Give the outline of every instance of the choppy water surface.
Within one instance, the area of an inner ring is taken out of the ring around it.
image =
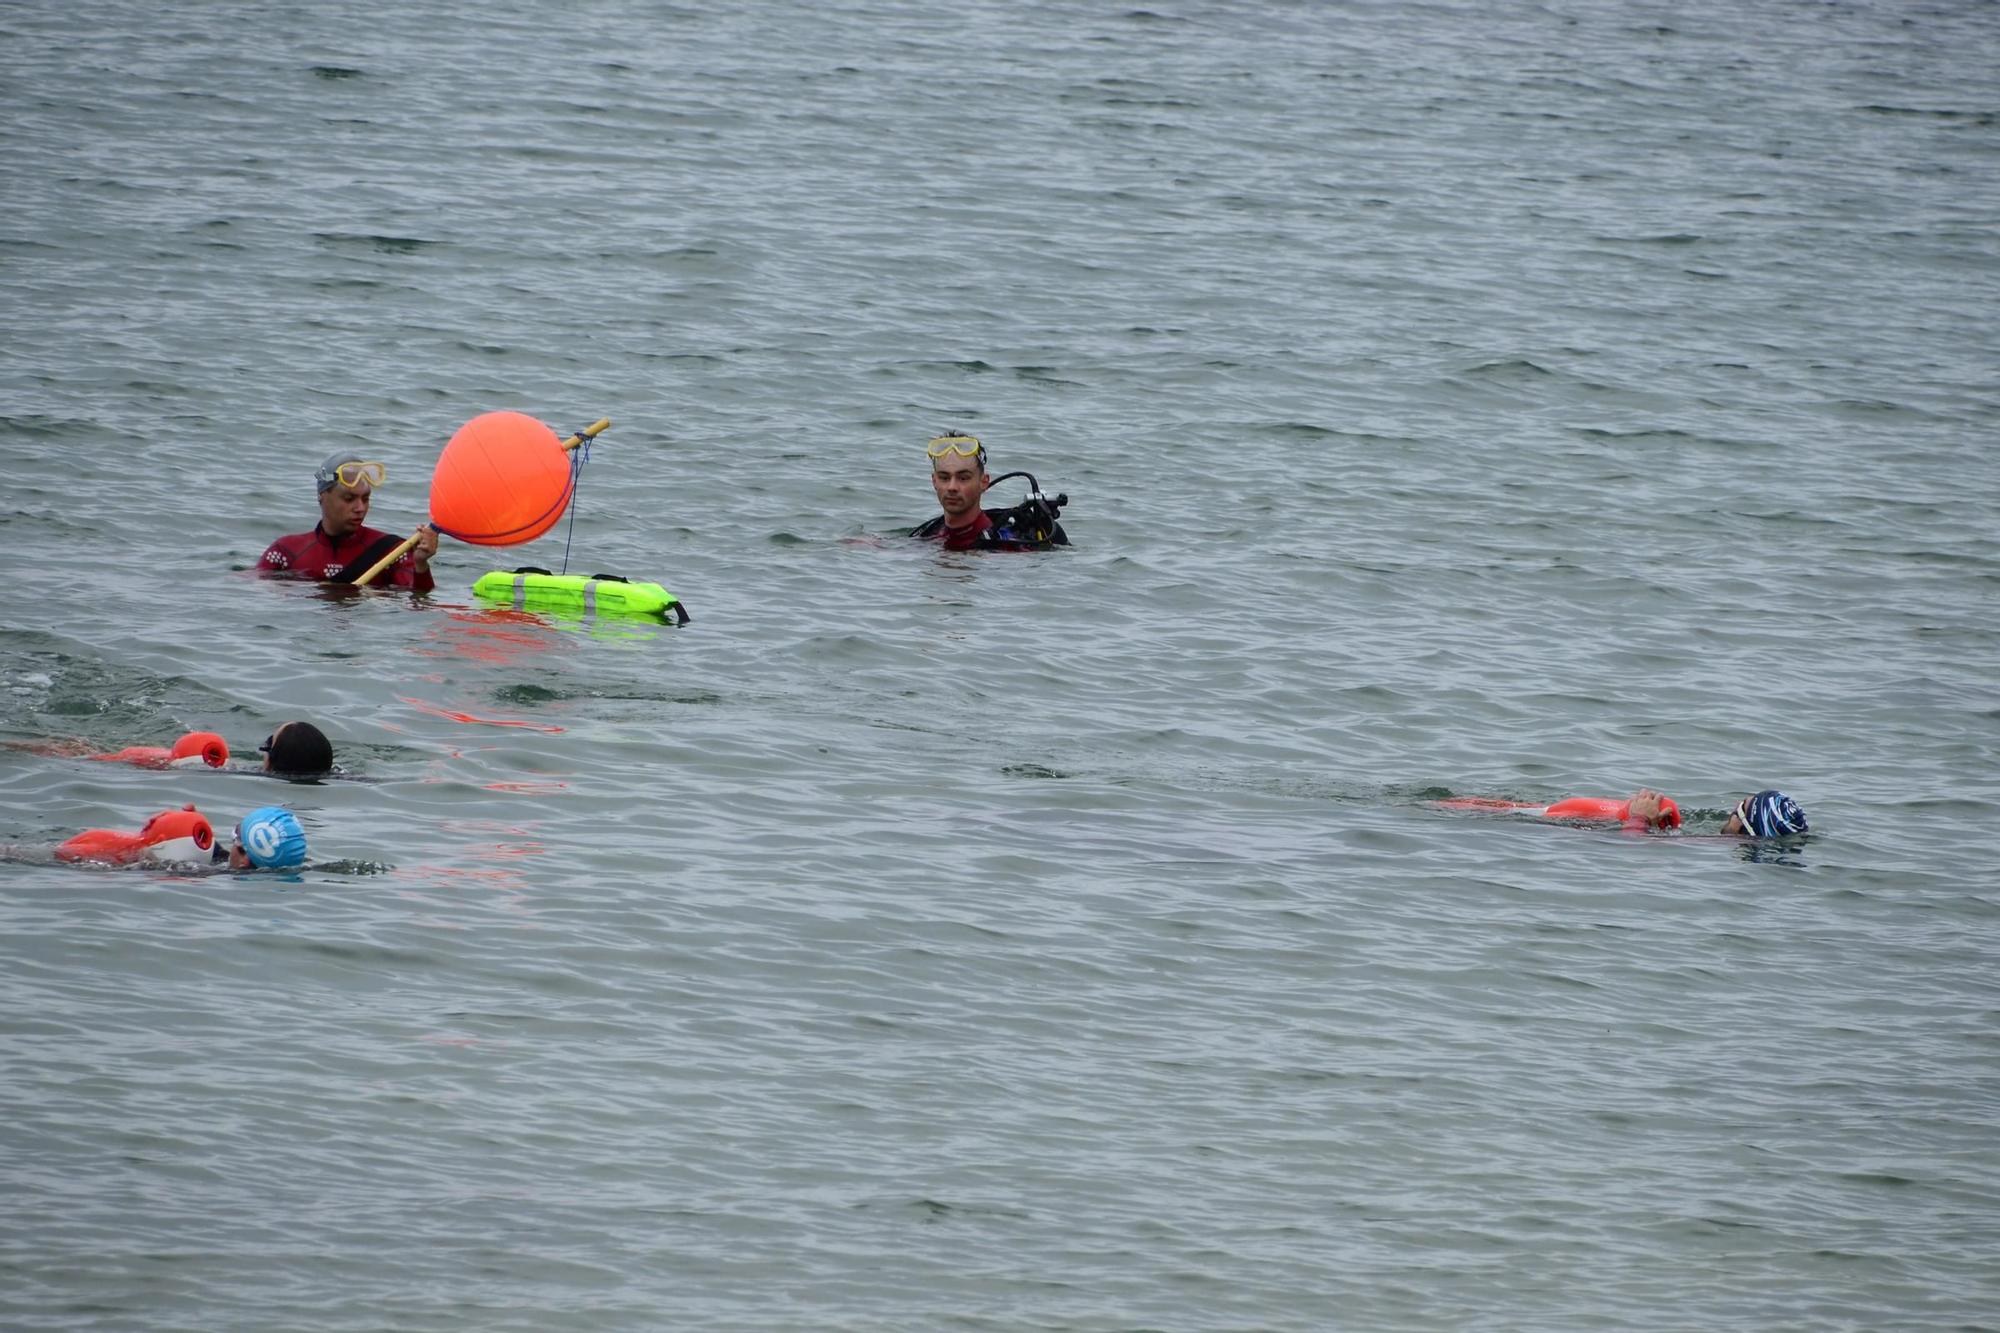
[[[1335,5],[663,7],[611,0],[583,6],[11,7],[0,15],[0,737],[124,746],[217,729],[243,754],[288,717],[318,720],[357,780],[286,789],[250,773],[159,773],[0,751],[0,1321],[11,1327],[531,1329],[1989,1327],[2000,1304],[1996,893],[2000,145],[1993,88],[2000,11],[1982,4]],[[349,444],[389,462],[376,522],[412,527],[444,437],[494,407],[614,425],[586,469],[569,562],[667,582],[695,614],[683,631],[568,623],[477,608],[466,587],[489,566],[564,559],[560,533],[515,553],[446,548],[437,597],[339,599],[243,574],[272,536],[309,525],[313,465]],[[929,512],[921,440],[953,424],[1069,496],[1070,552],[982,559],[865,540]],[[222,824],[280,797],[307,822],[315,861],[303,874],[236,879],[56,867],[60,838],[192,800]],[[1674,793],[1708,832],[1743,792],[1783,785],[1816,828],[1792,846],[1625,836],[1432,810],[1434,796],[1624,793],[1645,782]]]

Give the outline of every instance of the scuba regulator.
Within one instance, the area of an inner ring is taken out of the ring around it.
[[[1024,546],[1043,547],[1068,544],[1057,523],[1062,507],[1070,503],[1066,492],[1051,496],[1043,492],[1036,478],[1026,471],[1014,471],[992,478],[988,486],[1017,477],[1027,481],[1028,493],[1021,503],[1010,508],[987,510],[994,523],[994,536],[1001,541],[1019,543]]]

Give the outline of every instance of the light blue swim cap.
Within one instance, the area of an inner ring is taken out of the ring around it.
[[[1745,799],[1738,807],[1738,813],[1747,831],[1757,837],[1768,838],[1806,832],[1809,827],[1805,813],[1794,799],[1776,789],[1767,789]]]
[[[236,828],[236,844],[246,855],[254,867],[261,868],[287,868],[302,865],[306,859],[307,841],[303,828],[293,813],[280,806],[267,806],[253,810],[243,817]]]

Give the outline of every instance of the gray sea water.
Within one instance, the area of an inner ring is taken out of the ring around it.
[[[120,747],[216,729],[240,755],[287,718],[318,721],[357,780],[290,788],[247,772],[165,774],[0,749],[0,1325],[18,1329],[780,1330],[2000,1328],[2000,781],[2000,132],[2000,9],[1989,3],[1048,3],[184,5],[29,0],[0,13],[0,740]],[[312,467],[343,446],[388,462],[373,521],[413,528],[440,445],[470,415],[500,407],[572,428],[608,415],[569,528],[515,551],[445,546],[436,596],[335,598],[245,573],[271,537],[312,523]],[[978,557],[874,538],[933,513],[921,444],[950,425],[1067,495],[1068,552]],[[222,827],[272,799],[294,805],[313,843],[305,872],[232,878],[56,866],[56,841],[192,800]],[[693,611],[683,630],[523,616],[478,607],[468,585],[485,568],[564,562],[662,581]],[[1435,809],[1435,797],[1626,794],[1647,783],[1681,800],[1688,833],[1644,838]],[[1771,785],[1800,799],[1814,832],[1782,846],[1708,836],[1740,795]]]

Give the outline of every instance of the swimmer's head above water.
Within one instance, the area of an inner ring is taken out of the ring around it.
[[[265,757],[264,770],[272,775],[295,781],[310,781],[327,776],[333,767],[333,752],[329,741],[322,731],[310,722],[294,721],[280,725],[258,748]]]
[[[301,866],[306,859],[307,843],[303,828],[293,813],[283,807],[267,806],[248,812],[236,826],[234,846],[227,856],[231,869],[280,869]]]
[[[365,525],[374,490],[384,482],[386,470],[381,462],[363,460],[353,453],[341,452],[328,457],[314,474],[318,498],[322,513],[320,526],[329,538],[339,539]]]
[[[1726,835],[1740,835],[1761,838],[1776,838],[1810,831],[1805,813],[1795,800],[1781,791],[1768,789],[1745,798],[1731,813],[1723,826],[1722,833]]]
[[[927,446],[934,489],[947,526],[956,528],[977,520],[981,500],[989,484],[985,451],[981,442],[973,436],[952,432],[931,439]]]

